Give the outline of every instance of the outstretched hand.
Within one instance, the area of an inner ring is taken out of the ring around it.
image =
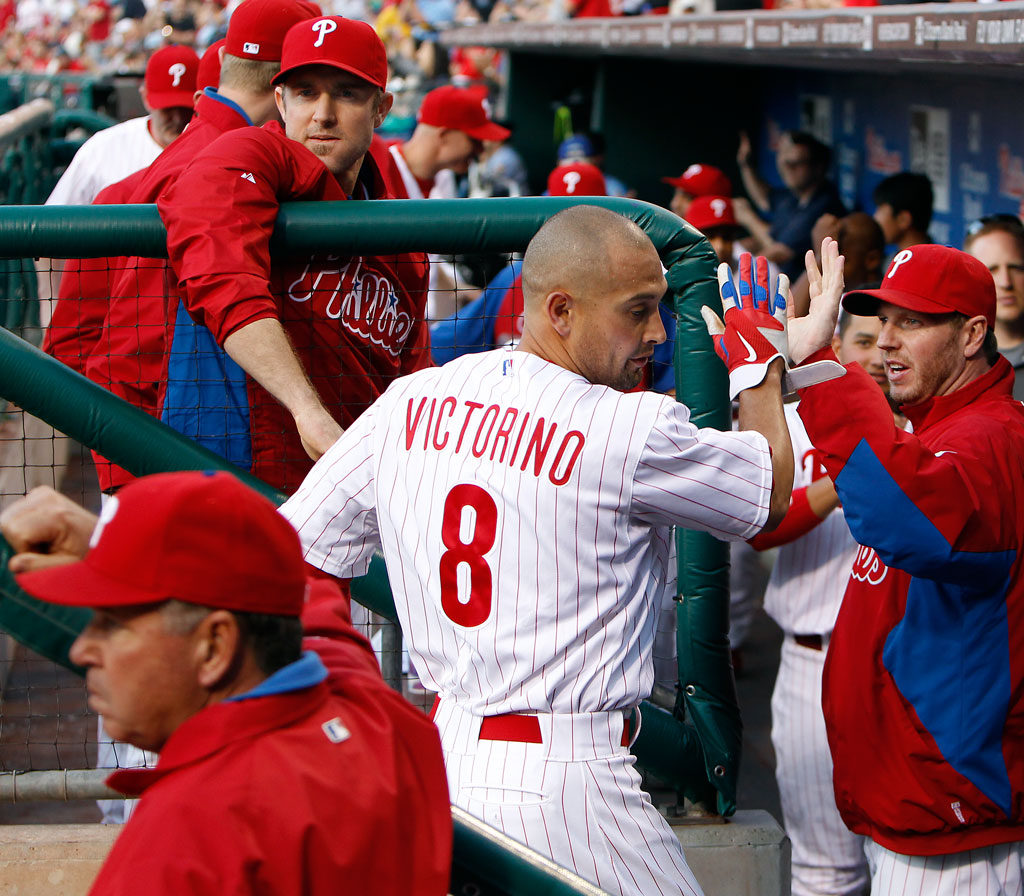
[[[808,250],[804,259],[808,278],[810,302],[808,314],[801,318],[790,317],[788,322],[790,358],[794,364],[799,364],[815,352],[831,343],[835,331],[844,284],[843,274],[844,258],[838,251],[838,243],[832,237],[825,237],[821,245],[821,269],[819,270],[813,251]]]

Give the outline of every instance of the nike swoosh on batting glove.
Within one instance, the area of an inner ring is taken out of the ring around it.
[[[785,394],[844,375],[846,371],[842,365],[831,361],[814,362],[791,370],[789,366],[787,320],[787,306],[789,298],[789,281],[785,275],[779,274],[775,297],[770,300],[770,273],[767,259],[744,254],[740,260],[738,295],[728,265],[723,263],[718,270],[719,285],[725,312],[726,325],[707,307],[702,308],[702,315],[715,343],[716,351],[728,366],[730,379],[730,398],[734,399],[740,391],[760,384],[766,375],[768,366],[775,357],[782,357],[785,365],[782,387]],[[753,328],[771,348],[773,355],[761,342],[761,351],[752,343],[750,333]],[[733,347],[739,338],[744,351],[743,357],[737,357]],[[736,334],[730,338],[729,330],[735,324]],[[744,317],[736,317],[737,312],[743,312]]]
[[[773,359],[781,357],[785,361],[787,353],[786,320],[786,296],[788,281],[782,274],[776,296],[771,300],[768,286],[769,274],[767,260],[760,257],[753,261],[748,253],[741,257],[738,293],[728,265],[723,262],[718,269],[719,288],[723,304],[725,323],[708,307],[702,307],[701,312],[713,340],[716,352],[726,365],[729,373],[730,398],[734,399],[743,390],[757,386],[763,381]]]

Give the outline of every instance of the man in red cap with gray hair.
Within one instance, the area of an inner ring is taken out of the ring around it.
[[[91,888],[93,894],[330,894],[339,892],[432,896],[448,893],[452,840],[450,805],[438,733],[430,721],[383,682],[369,644],[353,631],[338,586],[325,578],[309,578],[297,534],[270,502],[226,472],[159,474],[134,481],[106,504],[99,520],[54,490],[38,489],[0,516],[0,529],[17,553],[9,563],[23,589],[46,602],[93,608],[93,617],[71,646],[69,658],[85,670],[90,708],[102,713],[112,734],[143,749],[161,752],[156,768],[123,769],[109,776],[109,786],[142,799]]]
[[[174,293],[166,259],[130,258],[74,260],[68,263],[60,283],[60,295],[44,339],[43,349],[113,393],[156,416],[159,384],[163,374],[168,301]],[[104,189],[95,200],[99,204],[150,204],[175,180],[192,157],[222,133],[277,118],[271,79],[279,70],[283,37],[292,24],[319,13],[319,7],[308,0],[244,0],[233,12],[223,50],[215,55],[220,64],[219,87],[205,89],[196,102],[195,116],[182,136],[148,167]],[[110,744],[110,738],[101,732],[98,760],[100,766],[144,765],[145,759],[138,750]],[[134,478],[94,452],[100,489],[107,494]],[[120,822],[131,812],[132,803],[100,802],[106,821]],[[195,72],[188,91],[195,88]]]
[[[394,378],[431,364],[424,308],[427,264],[423,254],[350,258],[327,254],[270,258],[269,241],[281,202],[387,198],[384,179],[367,152],[374,131],[385,119],[394,98],[386,91],[387,61],[383,43],[368,24],[335,16],[308,19],[291,27],[284,41],[280,73],[274,79],[277,107],[284,123],[232,131],[199,153],[157,202],[168,233],[169,260],[182,298],[167,309],[172,331],[160,398],[162,420],[285,492],[293,491],[315,460]]]
[[[1012,399],[1013,371],[994,343],[995,291],[990,271],[974,257],[950,247],[922,244],[897,252],[879,288],[843,293],[843,265],[834,240],[824,239],[820,272],[807,253],[812,298],[809,316],[790,322],[789,349],[794,363],[834,358],[830,344],[840,302],[849,313],[878,317],[889,392],[913,426],[913,433],[897,429],[887,400],[864,370],[850,363],[846,377],[801,390],[800,415],[837,491],[851,532],[860,545],[828,650],[823,679],[823,699],[839,811],[850,830],[866,835],[872,894],[1021,892],[1024,872],[1024,641],[1024,406]]]

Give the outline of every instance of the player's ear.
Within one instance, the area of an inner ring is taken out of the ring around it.
[[[549,324],[561,337],[566,338],[570,334],[575,301],[570,294],[560,291],[553,291],[547,295],[544,301],[544,310]]]
[[[964,346],[964,355],[969,360],[982,352],[988,328],[987,321],[983,315],[974,316],[963,325],[962,335]]]
[[[229,611],[220,609],[210,612],[197,627],[194,633],[194,660],[197,672],[197,683],[202,687],[209,690],[226,685],[238,670],[244,645],[242,635],[237,618]]]
[[[283,85],[276,85],[274,92],[275,103],[277,107],[278,113],[282,121],[284,120],[284,112],[285,106],[283,89]]]
[[[380,97],[375,110],[374,124],[374,128],[380,127],[391,110],[394,100],[394,95],[385,91]]]

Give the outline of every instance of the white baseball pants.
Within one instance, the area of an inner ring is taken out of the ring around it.
[[[907,856],[889,850],[868,839],[865,848],[871,868],[872,896],[903,896],[907,894],[927,894],[931,896],[1022,896],[1024,892],[1024,842],[1013,842],[956,853],[931,856]]]
[[[826,652],[798,645],[787,635],[782,644],[779,669],[771,703],[772,717],[771,737],[776,757],[776,777],[780,793],[784,827],[792,843],[792,896],[850,896],[867,892],[869,875],[864,849],[865,838],[849,831],[836,808],[832,778],[833,766],[826,735],[822,706],[822,674]]]
[[[686,862],[678,838],[642,789],[634,758],[622,744],[624,719],[622,712],[537,715],[542,743],[480,739],[482,718],[462,711],[451,701],[441,700],[433,717],[441,733],[452,803],[613,894],[648,896],[655,894],[703,894]]]

